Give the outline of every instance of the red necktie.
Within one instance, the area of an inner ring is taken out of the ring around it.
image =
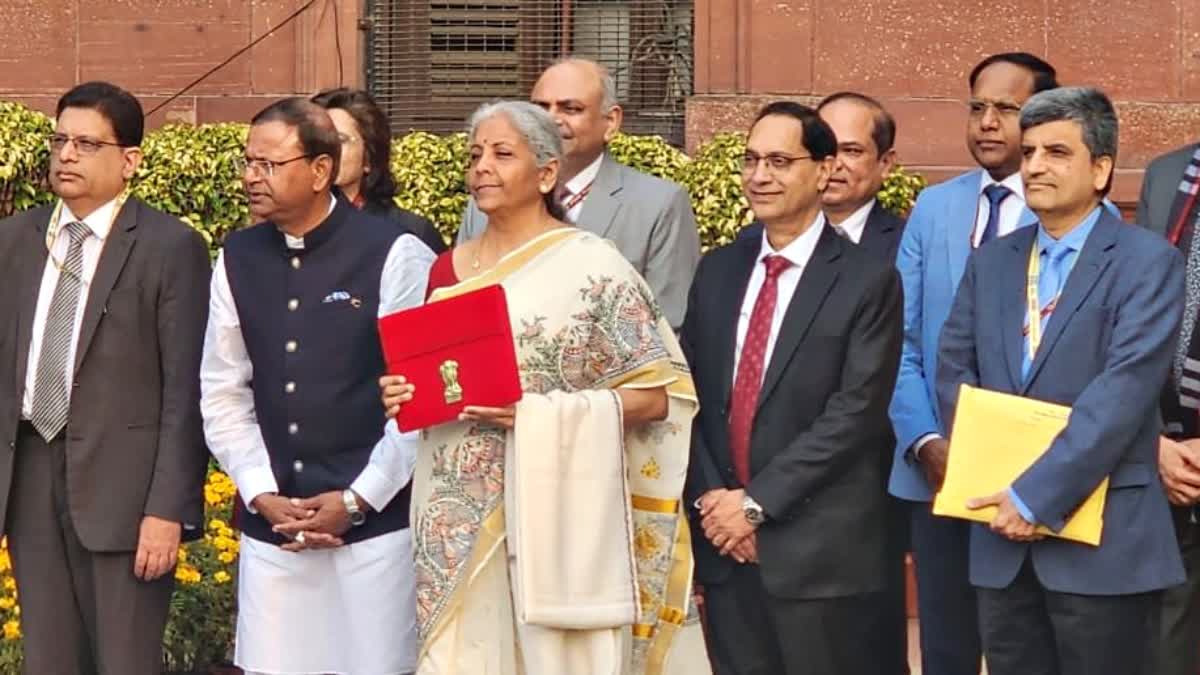
[[[762,260],[766,270],[766,277],[756,299],[743,345],[733,388],[729,416],[729,437],[733,467],[737,478],[744,487],[750,482],[750,443],[752,426],[762,384],[767,346],[778,297],[778,277],[786,269],[793,265],[790,261],[778,255],[771,255]]]

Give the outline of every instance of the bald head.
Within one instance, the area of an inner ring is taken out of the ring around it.
[[[340,157],[341,144],[336,127],[325,108],[304,97],[292,97],[279,100],[266,107],[252,118],[251,125],[256,126],[273,122],[279,122],[295,130],[299,150],[310,158],[326,154],[332,159],[334,176],[337,174]]]
[[[571,57],[556,62],[544,71],[531,92],[531,101],[547,110],[555,120],[563,140],[564,154],[562,181],[568,181],[598,158],[604,151],[607,144],[619,130],[623,112],[616,102],[615,87],[611,75],[605,67],[593,61]]]

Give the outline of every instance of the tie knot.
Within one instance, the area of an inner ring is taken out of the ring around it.
[[[1063,244],[1060,242],[1056,241],[1047,245],[1044,250],[1049,260],[1056,264],[1062,261],[1073,249],[1068,245]]]
[[[75,221],[68,224],[64,228],[70,238],[71,243],[77,243],[82,241],[92,234],[90,227],[81,221]]]
[[[792,262],[783,256],[775,255],[771,255],[764,258],[763,262],[765,266],[767,278],[773,278],[778,277],[782,272],[792,266]]]
[[[994,208],[1000,204],[1008,197],[1013,194],[1012,190],[1005,186],[1000,184],[994,184],[987,186],[984,190],[984,196],[988,199],[990,206]]]

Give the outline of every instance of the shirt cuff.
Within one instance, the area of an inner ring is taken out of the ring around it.
[[[392,481],[374,466],[368,463],[350,486],[351,490],[369,504],[374,511],[379,512],[383,510],[399,490],[394,485]]]
[[[1035,525],[1039,522],[1031,510],[1019,496],[1011,486],[1007,492],[1011,500],[1024,519],[1028,522]]]
[[[278,486],[274,475],[270,467],[258,466],[243,468],[233,476],[234,481],[243,502],[251,513],[257,514],[257,510],[253,508],[252,503],[258,495],[278,492]]]
[[[914,460],[919,460],[921,450],[925,445],[934,440],[944,439],[942,435],[937,433],[928,433],[918,438],[919,439],[913,444],[911,453]]]

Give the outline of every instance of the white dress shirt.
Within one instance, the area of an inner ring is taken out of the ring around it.
[[[563,199],[564,205],[574,195],[587,188],[593,183],[599,172],[604,157],[603,153],[575,176],[564,184],[565,189],[570,193]],[[566,212],[568,222],[576,223],[582,210],[586,197]]]
[[[213,454],[233,480],[246,504],[261,494],[278,492],[266,445],[256,417],[252,386],[253,370],[241,330],[236,306],[228,280],[222,251],[218,258],[212,280],[209,321],[207,326],[201,370],[202,409],[206,439]],[[349,487],[377,511],[382,510],[410,480],[415,463],[417,432],[401,433],[393,421],[384,422],[384,434],[371,453],[368,463]],[[423,304],[430,267],[435,257],[431,250],[415,236],[406,234],[397,238],[390,250],[383,269],[380,293],[379,316]],[[302,246],[302,240],[288,237],[289,247]]]
[[[867,222],[868,218],[877,201],[873,198],[864,205],[850,215],[837,225],[830,224],[841,230],[854,244],[860,244]]]
[[[1010,189],[1013,193],[1000,204],[1000,218],[997,225],[997,237],[1004,236],[1018,229],[1021,213],[1025,206],[1023,183],[1020,173],[1016,172],[1001,181],[995,181],[987,172],[983,170],[979,190],[973,243],[974,247],[980,244],[989,215],[990,204],[983,191],[990,185],[998,183]]]
[[[22,401],[22,418],[31,419],[38,362],[40,357],[43,335],[52,299],[60,274],[58,266],[65,262],[70,246],[70,237],[65,234],[65,225],[79,220],[63,202],[57,223],[50,224],[60,235],[55,238],[45,265],[35,311],[28,357],[25,384]],[[81,221],[91,230],[91,235],[84,239],[82,247],[82,267],[80,295],[76,309],[73,334],[68,348],[66,378],[68,398],[72,392],[73,369],[82,321],[89,294],[91,281],[95,274],[104,245],[110,233],[116,213],[117,204],[115,199],[100,207]]]
[[[755,303],[766,278],[766,270],[763,261],[768,256],[777,254],[791,261],[792,265],[780,273],[777,283],[777,299],[771,322],[771,326],[764,355],[764,363],[769,365],[784,318],[806,266],[812,255],[824,229],[826,221],[824,215],[819,213],[811,226],[802,234],[780,251],[775,251],[771,246],[764,228],[760,251],[751,274],[738,318],[734,359],[733,378],[736,383],[737,372]],[[764,378],[767,369],[763,368]]]

